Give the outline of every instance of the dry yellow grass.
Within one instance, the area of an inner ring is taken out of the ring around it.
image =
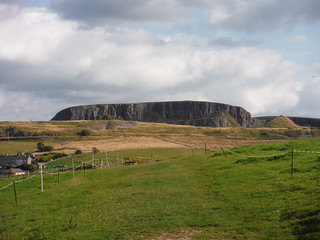
[[[164,148],[186,148],[183,144],[174,143],[165,141],[154,137],[144,137],[146,136],[139,137],[127,136],[129,137],[120,136],[114,137],[108,140],[93,140],[73,141],[67,142],[53,146],[57,150],[61,149],[63,151],[67,153],[74,153],[75,150],[80,149],[82,152],[87,153],[91,152],[94,147],[103,152],[113,151],[118,150],[126,150],[141,149]]]
[[[9,127],[14,127],[18,129],[26,130],[26,131],[35,133],[50,132],[58,132],[68,130],[70,129],[70,126],[75,126],[79,124],[79,121],[69,121],[67,125],[66,122],[61,122],[41,121],[0,121],[0,127],[4,128]]]
[[[100,152],[105,152],[121,150],[148,149],[171,148],[188,148],[213,150],[220,149],[222,145],[225,148],[230,148],[238,146],[249,145],[261,143],[266,143],[277,142],[280,140],[267,140],[245,139],[231,139],[212,136],[194,135],[189,136],[179,135],[174,135],[170,136],[165,136],[116,136],[109,139],[95,140],[70,141],[60,144],[54,145],[55,151],[64,152],[68,154],[73,154],[78,148],[84,153],[91,153],[93,148],[97,148]]]
[[[213,149],[220,149],[221,146],[230,147],[263,143],[269,143],[273,141],[279,141],[287,137],[283,128],[279,129],[272,128],[248,129],[237,127],[217,128],[205,127],[183,126],[158,123],[131,122],[116,120],[109,121],[105,120],[103,121],[31,121],[9,122],[0,122],[0,130],[2,130],[2,138],[6,140],[6,134],[5,129],[12,126],[29,134],[27,137],[37,136],[32,142],[42,141],[46,144],[53,145],[56,152],[64,152],[68,154],[72,154],[78,149],[85,153],[90,153],[93,147],[103,152],[121,150],[146,149],[159,148],[178,148]],[[83,129],[89,129],[91,132],[90,136],[80,138],[77,134]],[[299,131],[302,135],[304,130],[293,128],[297,126],[289,122],[291,131]],[[288,119],[282,119],[282,128],[286,123],[288,127]],[[7,148],[0,148],[0,152],[8,152]],[[42,135],[31,135],[34,134],[45,133]],[[34,151],[34,148],[27,151]],[[17,151],[16,149],[11,151]]]
[[[281,115],[275,118],[268,122],[267,126],[274,128],[282,128],[297,129],[301,128],[301,127],[295,124],[292,120],[287,117]]]

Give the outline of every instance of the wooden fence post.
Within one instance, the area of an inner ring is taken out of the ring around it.
[[[16,186],[15,181],[13,181],[13,187],[15,199],[15,203],[17,207],[17,199]]]
[[[207,153],[207,143],[205,141],[205,156]]]
[[[291,158],[291,179],[293,177],[294,169],[294,151],[292,147]]]
[[[221,148],[226,159],[227,159],[227,156],[222,146],[220,145]]]

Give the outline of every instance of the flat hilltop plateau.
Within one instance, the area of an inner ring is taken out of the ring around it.
[[[19,152],[24,153],[35,153],[37,150],[37,143],[40,142],[53,147],[53,152],[60,152],[68,154],[74,154],[76,150],[80,150],[84,153],[90,153],[93,148],[102,152],[122,150],[143,149],[170,148],[210,149],[231,148],[244,145],[248,145],[299,138],[320,137],[320,130],[316,128],[301,127],[281,116],[278,121],[275,118],[269,127],[257,128],[229,127],[214,128],[210,127],[201,127],[160,123],[151,123],[131,121],[115,120],[92,120],[70,121],[4,121],[0,122],[0,139],[2,143],[0,149],[0,154],[15,154]]]

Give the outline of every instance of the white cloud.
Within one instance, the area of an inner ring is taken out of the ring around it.
[[[69,19],[73,19],[83,23],[87,23],[90,25],[103,25],[107,22],[111,22],[119,24],[119,21],[131,22],[132,21],[157,22],[167,22],[180,21],[188,11],[188,7],[184,6],[181,1],[171,0],[152,1],[144,0],[129,0],[115,1],[111,0],[99,1],[75,0],[51,0],[50,5],[50,9],[59,13],[63,17]]]
[[[222,1],[215,1],[211,6],[209,18],[209,23],[216,27],[234,30],[243,30],[248,32],[265,31],[273,31],[280,28],[290,29],[304,22],[308,22],[309,23],[319,21],[320,19],[318,12],[320,8],[320,2],[317,0],[308,0],[304,1],[298,0],[271,0],[267,1],[261,0],[236,0],[226,1],[220,0]]]
[[[226,48],[244,47],[242,46],[252,47],[260,45],[263,42],[259,40],[253,40],[247,39],[237,40],[230,37],[224,36],[220,36],[222,37],[218,37],[211,40],[210,43],[211,43],[217,46],[228,47]]]
[[[304,116],[312,116],[320,118],[319,104],[318,101],[320,94],[320,63],[319,58],[311,67],[311,69],[306,73],[312,73],[309,75],[310,74],[305,74],[303,78],[303,84],[305,85],[303,91],[299,93],[300,102],[292,112],[297,115]]]
[[[320,58],[318,59],[317,60],[312,66],[312,71],[316,73],[317,74],[319,74],[320,72]],[[320,77],[319,75],[317,76],[313,76],[316,77]]]
[[[1,3],[1,0],[0,2],[0,21],[1,21],[11,16],[18,11],[18,6],[14,4],[10,4],[10,5],[6,3]]]
[[[302,43],[306,41],[307,39],[307,37],[303,35],[295,35],[297,36],[293,36],[286,39],[286,42],[293,43]]]
[[[266,113],[270,115],[279,113],[285,109],[289,109],[293,108],[297,106],[300,100],[299,96],[299,92],[303,89],[303,85],[300,83],[288,83],[284,84],[275,85],[277,84],[272,84],[258,88],[251,88],[247,89],[244,93],[244,97],[245,105],[251,109],[251,114],[257,114]]]
[[[164,23],[173,26],[177,24],[186,23],[189,16],[200,10],[208,13],[208,22],[216,28],[223,28],[235,30],[243,30],[248,32],[265,31],[273,31],[280,28],[290,29],[304,22],[315,22],[320,20],[319,12],[320,4],[319,0],[267,0],[228,0],[230,1],[220,0],[211,1],[205,0],[155,0],[151,1],[147,0],[128,0],[116,1],[112,0],[98,1],[76,0],[51,0],[49,8],[56,12],[66,19],[73,19],[92,26],[96,25],[115,24],[134,22]]]
[[[292,108],[299,104],[304,85],[295,75],[301,71],[297,64],[287,61],[275,51],[261,50],[257,48],[235,48],[227,50],[216,50],[209,45],[204,47],[202,42],[197,44],[198,39],[182,34],[178,34],[170,37],[153,35],[145,31],[119,27],[99,27],[85,28],[76,22],[62,19],[56,14],[41,8],[27,8],[21,10],[0,22],[0,35],[6,37],[0,38],[0,69],[1,75],[0,114],[4,115],[11,109],[12,114],[7,116],[18,119],[51,119],[53,111],[57,111],[69,104],[76,105],[80,104],[166,100],[205,100],[221,102],[242,106],[257,114],[273,111],[281,112],[283,109]]]
[[[49,120],[48,116],[53,116],[56,112],[56,111],[62,107],[67,107],[68,105],[60,100],[51,98],[39,97],[29,93],[21,91],[22,92],[12,92],[4,91],[0,89],[0,110],[1,120]]]
[[[214,25],[218,25],[222,22],[226,21],[227,20],[232,16],[231,11],[229,11],[226,9],[220,6],[213,8],[211,11],[209,22]]]
[[[49,56],[53,54],[58,44],[68,38],[68,35],[72,34],[73,23],[65,21],[60,21],[57,15],[50,13],[45,9],[33,8],[28,9],[24,9],[8,18],[0,22],[1,35],[0,44],[0,59],[13,61],[21,59],[31,63],[37,63],[45,61]]]

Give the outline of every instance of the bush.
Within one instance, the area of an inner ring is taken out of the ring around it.
[[[106,114],[106,115],[102,117],[102,120],[112,120],[116,119],[115,116],[114,116],[110,114]]]
[[[75,153],[75,155],[79,155],[83,153],[82,152],[81,150],[76,150]]]
[[[44,147],[44,151],[48,152],[46,151],[52,151],[54,149],[53,146],[46,146]]]
[[[21,137],[26,136],[26,133],[21,130],[17,130],[16,127],[12,126],[8,127],[7,127],[5,131],[6,132],[6,136],[10,135],[8,136],[12,137]]]
[[[38,150],[39,152],[43,152],[52,151],[54,149],[53,146],[47,145],[49,146],[45,146],[43,143],[39,142],[37,145]]]
[[[89,136],[90,134],[90,130],[86,129],[81,130],[79,133],[76,133],[80,136]]]
[[[37,162],[46,162],[60,158],[67,157],[68,155],[64,153],[49,153],[51,154],[47,154],[37,159]]]
[[[23,164],[19,166],[19,168],[25,171],[34,171],[38,168],[37,167],[31,164]]]
[[[95,147],[93,147],[92,150],[93,153],[95,154],[101,152]]]
[[[37,142],[37,147],[38,151],[43,152],[45,147],[45,145],[43,143],[39,142],[38,144]]]

